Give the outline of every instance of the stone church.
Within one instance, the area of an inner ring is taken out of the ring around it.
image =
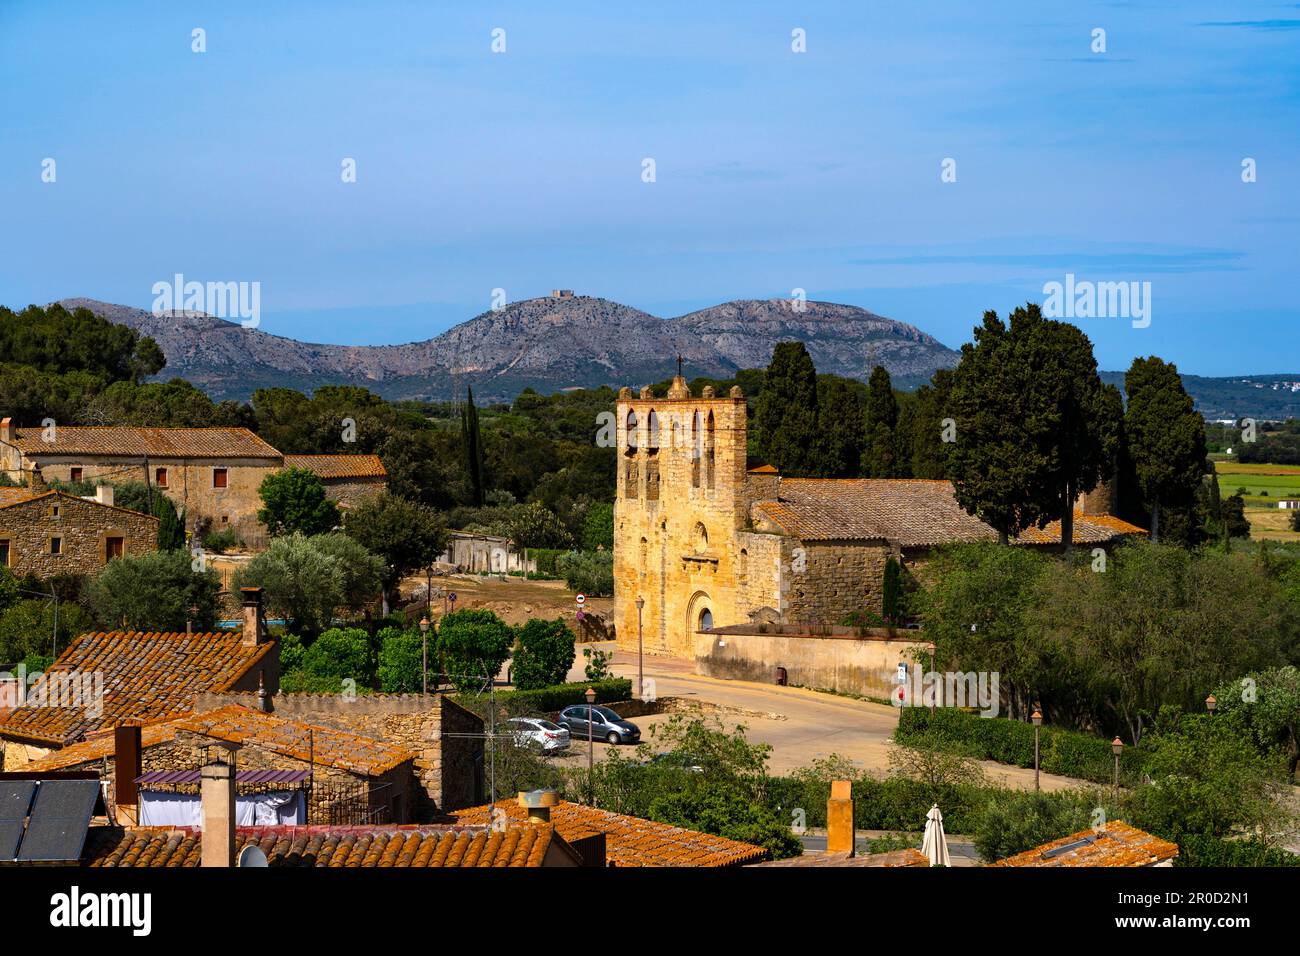
[[[616,408],[618,469],[614,556],[616,636],[620,647],[636,650],[638,639],[638,598],[642,599],[641,621],[645,652],[691,658],[697,633],[710,628],[760,623],[839,625],[849,614],[865,610],[881,611],[884,565],[891,556],[916,573],[937,546],[959,541],[996,540],[996,531],[968,513],[956,502],[950,482],[914,479],[783,479],[773,467],[748,462],[746,401],[739,387],[720,397],[709,386],[696,398],[679,374],[664,397],[622,388]],[[1076,503],[1073,541],[1080,547],[1107,547],[1126,536],[1146,532],[1113,516],[1107,487]],[[1060,546],[1058,521],[1043,529],[1029,529],[1015,543],[1046,548]]]

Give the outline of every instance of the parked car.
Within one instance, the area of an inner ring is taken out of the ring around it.
[[[691,755],[675,752],[660,752],[645,762],[642,766],[679,769],[687,770],[693,773],[705,773],[705,766],[697,759]]]
[[[634,743],[640,739],[640,730],[636,725],[623,719],[608,707],[593,704],[590,708],[591,718],[590,735],[592,739],[602,739],[611,744]],[[588,715],[589,707],[585,704],[569,705],[562,710],[557,722],[566,727],[574,738],[587,739],[589,734]]]
[[[506,722],[508,731],[521,744],[539,749],[544,754],[560,753],[569,749],[571,741],[570,731],[566,728],[546,719],[538,718],[511,718]]]

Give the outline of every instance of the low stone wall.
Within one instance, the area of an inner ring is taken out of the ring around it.
[[[887,699],[893,692],[899,662],[911,665],[927,652],[928,644],[918,636],[903,637],[909,632],[899,631],[892,635],[838,633],[849,629],[833,628],[829,634],[813,634],[786,627],[783,633],[761,633],[756,629],[730,628],[696,635],[694,645],[696,673],[711,677],[775,683],[777,667],[785,667],[788,684]]]
[[[480,769],[484,729],[480,718],[441,695],[397,694],[359,695],[352,699],[330,694],[276,694],[271,697],[272,712],[278,716],[346,731],[415,751],[414,773],[419,784],[415,796],[415,818],[423,822],[450,811],[476,805],[481,794]],[[257,707],[257,694],[196,694],[194,709],[196,713],[234,703]]]

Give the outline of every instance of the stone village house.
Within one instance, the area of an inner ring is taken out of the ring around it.
[[[100,486],[97,500],[82,498],[60,492],[27,488],[0,487],[0,564],[19,576],[31,573],[43,579],[59,575],[85,575],[95,573],[113,558],[143,554],[157,547],[158,520],[151,516],[112,506],[112,486]]]
[[[890,557],[918,576],[936,547],[953,542],[997,539],[996,531],[958,506],[950,482],[907,479],[787,479],[767,464],[751,467],[747,459],[746,401],[738,386],[720,398],[709,385],[695,398],[679,374],[663,399],[622,388],[617,402],[617,484],[614,561],[616,635],[620,648],[637,650],[639,597],[645,600],[641,618],[645,651],[705,661],[718,652],[719,637],[703,633],[719,627],[732,631],[728,655],[748,640],[743,634],[799,627],[810,633],[837,625],[856,611],[881,611],[884,567]],[[1079,547],[1106,547],[1143,530],[1110,515],[1109,491],[1104,487],[1076,503],[1074,541]],[[1059,546],[1059,522],[1021,535],[1016,544],[1047,548]],[[781,638],[773,639],[778,647],[762,650],[747,665],[770,673],[780,661]]]
[[[289,467],[307,468],[321,477],[328,495],[345,508],[384,488],[387,473],[376,455],[284,455],[246,428],[155,428],[104,426],[53,426],[49,428],[20,428],[7,418],[0,420],[0,471],[16,482],[35,487],[39,481],[77,482],[82,481],[143,482],[167,496],[186,517],[189,528],[206,519],[215,532],[230,528],[251,548],[265,547],[266,534],[256,515],[262,504],[257,490],[265,476]]]

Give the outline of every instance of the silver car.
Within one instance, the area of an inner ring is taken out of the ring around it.
[[[506,731],[512,735],[517,743],[540,750],[544,754],[552,754],[567,751],[571,745],[570,733],[568,729],[543,718],[511,718],[506,723]]]

